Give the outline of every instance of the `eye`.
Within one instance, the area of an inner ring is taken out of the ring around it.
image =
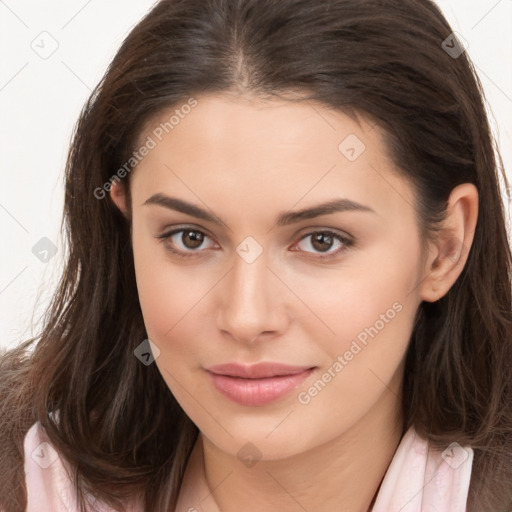
[[[320,259],[325,258],[329,258],[337,255],[344,251],[353,245],[353,241],[347,237],[328,230],[318,231],[309,233],[303,237],[301,239],[296,245],[301,251],[312,253],[319,255]]]
[[[200,230],[192,228],[181,228],[156,236],[165,246],[168,251],[173,253],[179,257],[189,257],[198,255],[205,250],[214,248],[216,244],[213,241],[207,234]],[[343,252],[353,245],[354,242],[349,237],[341,235],[329,230],[319,230],[307,234],[300,239],[295,245],[299,249],[291,249],[315,254],[318,259],[332,258]]]
[[[164,244],[167,250],[180,256],[189,256],[200,252],[204,249],[209,249],[215,246],[212,239],[202,231],[191,228],[180,228],[158,236],[156,238],[161,240]],[[207,240],[211,242],[208,246]]]

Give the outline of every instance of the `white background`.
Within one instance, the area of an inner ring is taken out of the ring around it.
[[[63,242],[60,232],[63,203],[63,172],[72,130],[82,106],[102,75],[127,33],[153,4],[155,0],[61,0],[31,1],[0,0],[0,235],[1,245],[0,278],[0,347],[11,347],[39,331],[40,318],[55,287],[63,265]],[[475,64],[492,111],[491,120],[503,156],[508,176],[512,182],[512,0],[439,0],[438,2],[455,31],[459,32],[469,43],[468,52]],[[44,236],[57,245],[57,254],[45,264],[32,253],[32,247]],[[46,59],[40,57],[32,47],[42,46],[41,37],[47,50],[56,45],[56,51]]]

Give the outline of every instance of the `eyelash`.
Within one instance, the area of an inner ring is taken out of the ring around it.
[[[302,236],[296,244],[316,234],[320,234],[327,235],[341,242],[343,246],[335,252],[327,253],[320,253],[322,252],[312,253],[309,251],[303,251],[309,254],[315,254],[314,258],[318,260],[325,260],[334,258],[345,252],[347,250],[354,245],[354,241],[351,238],[343,236],[331,230],[326,229],[312,231]],[[212,238],[201,230],[189,227],[182,227],[184,228],[175,229],[171,231],[155,237],[162,243],[168,251],[181,258],[187,258],[194,257],[203,251],[199,249],[186,251],[177,250],[168,244],[168,240],[174,235],[188,231],[199,233],[213,240]]]

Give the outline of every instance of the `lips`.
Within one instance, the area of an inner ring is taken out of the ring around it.
[[[291,366],[278,363],[261,363],[249,366],[231,363],[211,367],[206,370],[215,388],[226,397],[240,405],[249,406],[261,406],[277,400],[286,395],[301,384],[314,371],[314,367],[306,366]]]

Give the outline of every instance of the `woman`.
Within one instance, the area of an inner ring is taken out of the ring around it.
[[[35,351],[27,351],[33,339],[3,357],[1,368],[1,431],[5,448],[1,461],[0,506],[2,510],[121,510],[168,511],[296,510],[502,512],[512,508],[511,301],[510,254],[498,181],[499,156],[494,153],[479,83],[466,53],[437,7],[428,0],[334,0],[315,2],[303,0],[161,0],[128,36],[79,118],[67,165],[65,216],[70,249],[67,265]]]

